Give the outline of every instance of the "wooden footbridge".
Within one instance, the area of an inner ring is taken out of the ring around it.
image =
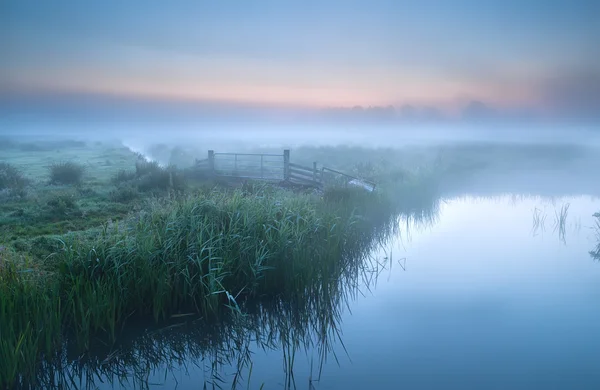
[[[311,167],[290,162],[290,149],[285,149],[282,154],[234,153],[226,153],[209,150],[206,159],[196,160],[196,168],[216,177],[247,179],[268,181],[283,182],[295,185],[322,188],[327,184],[342,184],[362,187],[369,191],[374,191],[376,184],[372,181],[356,177],[324,166],[318,167],[318,162],[313,162]]]

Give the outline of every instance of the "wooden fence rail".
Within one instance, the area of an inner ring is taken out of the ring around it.
[[[297,184],[321,188],[330,174],[343,178],[344,182],[351,180],[348,184],[358,185],[373,191],[376,185],[374,182],[360,178],[326,167],[317,168],[317,162],[314,162],[312,167],[305,166],[290,162],[290,151],[286,149],[282,154],[234,153],[216,153],[212,150],[208,150],[208,158],[196,161],[196,168],[205,170],[216,176],[266,180],[284,181]]]
[[[371,191],[375,190],[376,184],[375,182],[365,179],[354,176],[326,167],[322,167],[321,172],[322,170],[322,176],[324,176],[324,172],[330,172],[343,177],[350,179],[352,184],[358,185],[362,186],[366,188],[368,187]]]

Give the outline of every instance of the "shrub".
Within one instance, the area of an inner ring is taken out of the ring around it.
[[[28,183],[28,181],[18,169],[12,165],[8,163],[4,162],[0,162],[0,190],[20,190],[24,188]]]
[[[113,177],[111,181],[115,184],[118,184],[130,181],[135,179],[136,177],[136,172],[129,171],[125,170],[119,170]]]
[[[139,192],[134,186],[128,185],[118,187],[114,190],[110,192],[109,196],[112,202],[116,202],[123,203],[127,203],[132,201],[139,197]]]
[[[16,168],[10,164],[5,162],[0,162],[0,197],[17,198],[25,198],[27,194],[26,188],[29,183],[28,179],[24,177],[22,173]]]
[[[81,183],[82,179],[85,169],[83,165],[73,162],[61,162],[52,164],[49,169],[50,171],[50,184],[77,184]]]
[[[61,194],[56,194],[51,198],[47,201],[48,213],[53,217],[62,217],[75,213],[79,211],[79,209],[74,196],[71,194],[63,193],[59,193]]]
[[[172,167],[163,168],[157,165],[157,168],[144,175],[139,178],[138,187],[139,191],[165,190],[169,189],[182,190],[185,186],[185,179],[183,173]]]
[[[139,177],[159,171],[163,170],[160,166],[157,161],[149,161],[145,159],[141,158],[143,159],[138,158],[136,162],[136,176]]]

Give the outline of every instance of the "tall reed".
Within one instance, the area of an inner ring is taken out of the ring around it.
[[[329,305],[328,298],[342,294],[343,280],[356,280],[361,263],[375,243],[374,234],[384,235],[394,230],[397,203],[381,193],[367,193],[358,189],[330,189],[323,194],[297,194],[265,186],[254,190],[213,191],[183,198],[154,200],[143,213],[128,221],[104,227],[94,234],[64,236],[61,242],[62,249],[47,259],[47,266],[52,272],[52,278],[29,277],[10,268],[2,272],[2,320],[2,352],[9,363],[0,381],[0,386],[31,378],[41,362],[39,352],[50,357],[61,337],[75,341],[79,350],[89,350],[94,337],[99,335],[115,341],[127,319],[151,317],[161,322],[175,315],[194,313],[209,321],[233,313],[243,318],[246,303],[268,297],[309,305]],[[22,344],[26,346],[29,355],[23,356]],[[51,326],[43,326],[51,316]],[[315,295],[326,300],[314,300]]]

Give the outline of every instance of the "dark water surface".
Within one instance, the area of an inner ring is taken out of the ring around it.
[[[432,219],[418,223],[402,221],[398,234],[373,255],[378,272],[357,278],[358,292],[350,293],[331,316],[320,314],[321,308],[305,313],[290,314],[294,310],[266,310],[249,328],[227,328],[221,335],[225,341],[219,345],[212,333],[189,326],[170,328],[162,332],[148,333],[130,345],[126,358],[117,354],[80,371],[67,369],[77,387],[105,388],[138,387],[145,383],[151,388],[199,389],[215,387],[230,388],[235,380],[238,388],[365,389],[600,389],[600,264],[588,254],[597,244],[592,214],[600,209],[600,200],[588,196],[555,198],[507,195],[486,197],[460,197],[444,200]],[[560,223],[561,210],[566,218]]]

